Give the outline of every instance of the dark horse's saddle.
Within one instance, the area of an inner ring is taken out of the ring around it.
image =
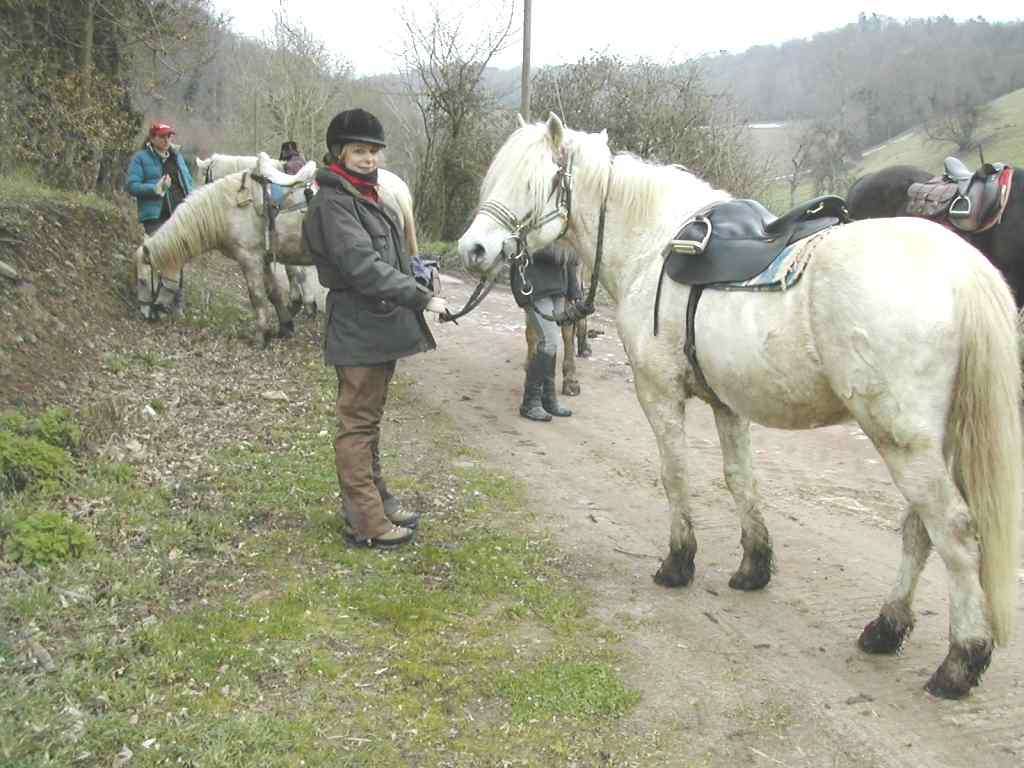
[[[1008,200],[1013,169],[1001,163],[986,163],[973,171],[956,157],[947,157],[944,162],[944,174],[924,182],[912,184],[907,191],[908,200],[907,214],[935,219],[945,222],[964,232],[982,232],[998,223]]]
[[[729,200],[712,204],[688,219],[663,251],[663,263],[654,303],[654,335],[658,334],[658,320],[662,281],[666,274],[674,281],[691,286],[686,313],[686,339],[683,347],[699,384],[712,400],[718,400],[706,382],[696,355],[694,324],[697,305],[704,288],[755,290],[788,287],[785,273],[778,282],[773,274],[770,280],[761,281],[753,279],[771,270],[779,261],[788,247],[801,240],[836,224],[851,221],[844,199],[834,196],[822,196],[797,206],[782,216],[776,217],[757,201],[745,199]]]

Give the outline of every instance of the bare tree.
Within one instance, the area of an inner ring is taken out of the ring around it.
[[[408,7],[402,12],[407,38],[403,59],[404,70],[423,128],[415,181],[417,216],[422,229],[442,239],[453,239],[462,229],[469,211],[476,205],[477,185],[495,146],[495,102],[482,85],[483,74],[494,57],[511,43],[515,13],[515,3],[499,6],[499,12],[491,26],[474,24],[467,30],[467,16],[433,5],[422,21]]]
[[[295,139],[306,152],[323,146],[325,129],[348,84],[351,74],[351,66],[337,57],[306,27],[289,19],[283,10],[275,13],[274,28],[264,43],[268,51],[258,76],[262,83],[258,90],[261,110],[269,133],[258,136],[253,145],[257,148]]]
[[[925,125],[925,133],[929,140],[938,143],[954,143],[958,152],[966,152],[979,146],[978,128],[991,110],[980,104],[966,91],[952,94],[935,93],[930,100],[932,113]]]
[[[203,58],[199,51],[205,31],[220,26],[223,20],[209,10],[208,0],[3,0],[0,4],[0,68],[4,73],[0,128],[7,138],[0,150],[0,168],[28,164],[40,170],[43,176],[53,183],[77,189],[111,191],[123,177],[123,167],[139,129],[140,115],[132,96],[135,70],[145,58],[157,66],[178,56],[189,61]],[[149,87],[158,87],[155,78]]]
[[[607,129],[613,149],[629,151],[643,158],[690,166],[704,178],[735,194],[754,194],[765,186],[768,173],[766,164],[754,161],[743,123],[727,96],[709,92],[699,64],[664,66],[645,59],[629,62],[610,54],[596,54],[584,58],[572,65],[544,68],[534,77],[535,101],[541,109],[557,112],[573,127],[590,131]]]
[[[813,194],[835,194],[846,191],[851,181],[852,159],[857,156],[857,140],[844,121],[841,114],[830,120],[814,121],[807,126],[798,141],[804,146],[804,164],[813,184]]]

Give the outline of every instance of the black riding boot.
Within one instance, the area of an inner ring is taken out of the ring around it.
[[[536,358],[544,357],[544,375],[542,393],[542,406],[545,411],[553,416],[567,417],[572,415],[572,411],[560,405],[557,399],[555,382],[556,376],[556,354],[542,353],[538,351]]]
[[[527,367],[523,399],[519,411],[521,416],[536,421],[550,421],[552,417],[542,405],[542,399],[545,371],[545,356],[538,351],[530,361]]]

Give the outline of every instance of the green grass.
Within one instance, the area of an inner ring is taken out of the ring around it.
[[[96,546],[80,558],[45,567],[0,571],[0,623],[11,629],[0,638],[0,764],[30,768],[46,765],[111,764],[126,745],[134,753],[130,765],[293,766],[497,765],[510,758],[518,765],[614,764],[633,747],[614,728],[640,698],[620,676],[619,637],[590,616],[590,597],[573,579],[564,557],[546,537],[535,532],[521,482],[488,467],[463,445],[444,413],[423,413],[411,383],[398,376],[389,399],[389,444],[404,446],[400,454],[383,453],[392,485],[424,509],[424,522],[415,546],[390,552],[348,549],[338,537],[332,444],[319,433],[329,422],[334,389],[331,372],[311,363],[302,371],[315,393],[303,419],[269,416],[261,443],[211,445],[185,496],[162,484],[149,485],[130,464],[93,461],[62,495],[16,494],[3,500],[9,524],[48,508],[81,526]],[[127,369],[174,367],[175,358],[126,358]]]
[[[11,201],[31,201],[46,200],[74,204],[91,208],[110,214],[118,214],[118,208],[111,202],[95,195],[90,195],[58,189],[41,183],[35,176],[27,172],[0,175],[0,198]]]

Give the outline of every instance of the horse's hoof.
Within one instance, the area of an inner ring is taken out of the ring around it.
[[[881,615],[866,625],[857,641],[857,645],[862,651],[872,654],[893,654],[898,653],[913,627],[909,624],[901,624],[886,615]]]
[[[657,572],[653,575],[653,579],[656,584],[666,587],[675,587],[688,586],[692,581],[695,573],[694,556],[692,552],[688,553],[681,551],[671,551],[663,561]]]
[[[288,320],[290,321],[283,322],[279,324],[279,337],[283,339],[290,338],[294,335],[294,321]]]
[[[270,347],[273,334],[269,331],[262,331],[262,348],[267,349]]]
[[[578,396],[581,392],[581,388],[578,381],[570,380],[564,380],[561,391],[562,394],[568,396]]]
[[[730,579],[728,583],[730,588],[741,591],[756,591],[765,587],[770,581],[770,572],[764,571],[750,574],[737,571]]]
[[[753,591],[762,589],[770,582],[772,567],[772,549],[753,549],[750,554],[745,555],[740,566],[730,579],[729,584],[730,588],[743,591]]]
[[[967,696],[972,688],[978,685],[991,660],[992,646],[991,641],[974,641],[965,646],[955,644],[951,644],[945,660],[931,677],[925,686],[925,690],[936,697],[948,699],[961,699]]]

